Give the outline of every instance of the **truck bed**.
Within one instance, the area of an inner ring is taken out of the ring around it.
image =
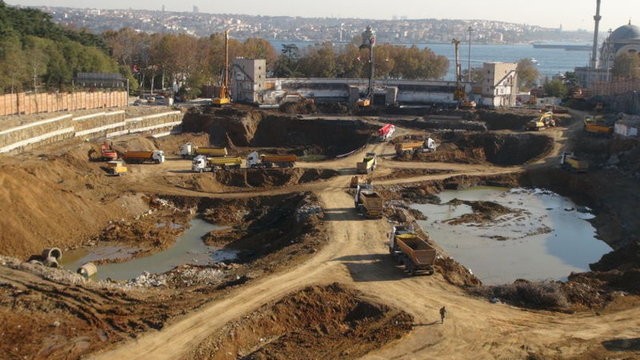
[[[402,234],[396,236],[397,245],[418,267],[434,265],[436,256],[436,250],[424,240],[414,234]]]

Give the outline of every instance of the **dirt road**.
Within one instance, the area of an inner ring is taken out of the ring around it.
[[[321,200],[329,227],[330,242],[306,263],[287,271],[274,274],[233,291],[226,297],[178,320],[158,332],[150,333],[108,352],[93,355],[95,359],[174,359],[183,356],[209,335],[229,322],[253,311],[262,305],[308,285],[337,282],[349,284],[361,291],[384,302],[409,312],[415,319],[414,330],[407,336],[364,357],[370,359],[466,359],[525,358],[531,353],[548,358],[584,358],[586,353],[596,359],[604,348],[615,348],[618,339],[637,339],[637,332],[640,327],[640,309],[636,308],[628,310],[603,314],[582,313],[575,315],[525,310],[470,297],[460,289],[445,282],[440,275],[406,278],[392,263],[387,251],[385,241],[389,226],[385,221],[364,220],[353,210],[353,200],[345,191],[350,173],[323,182],[294,188],[314,190]],[[486,175],[521,171],[521,167],[495,167],[487,165],[446,165],[403,163],[382,160],[383,167],[408,168],[438,166],[460,174]],[[352,168],[359,155],[320,165],[340,169]],[[444,178],[452,174],[423,175],[402,181],[408,181]],[[444,304],[449,311],[445,324],[440,325],[438,310]],[[383,154],[385,144],[377,144],[368,148]],[[562,148],[561,143],[550,155],[555,155]],[[558,132],[556,141],[562,141],[562,134]],[[398,183],[397,179],[387,183]]]

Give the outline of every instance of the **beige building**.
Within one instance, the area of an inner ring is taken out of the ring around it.
[[[510,107],[516,105],[517,87],[517,63],[492,62],[483,64],[483,78],[481,86],[481,96],[480,105],[494,107]]]
[[[257,103],[261,101],[261,96],[265,90],[266,72],[266,59],[255,59],[235,58],[231,71],[232,85],[231,93],[234,102]]]

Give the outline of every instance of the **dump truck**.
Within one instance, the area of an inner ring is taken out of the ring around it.
[[[181,144],[179,153],[183,159],[190,158],[200,155],[204,155],[208,157],[224,157],[228,155],[227,148],[225,147],[220,148],[216,147],[200,147],[192,143],[186,143],[182,145]]]
[[[158,164],[163,163],[165,159],[164,151],[160,150],[154,150],[150,151],[128,151],[123,154],[122,159],[127,163],[139,163],[152,162]]]
[[[192,171],[197,172],[203,172],[220,170],[237,169],[241,168],[242,162],[242,157],[212,157],[210,158],[204,155],[197,155],[192,162]]]
[[[361,184],[357,185],[354,200],[356,210],[360,212],[368,218],[381,218],[383,211],[383,199],[378,193],[373,190],[373,186],[370,184]]]
[[[418,151],[428,152],[431,151],[436,151],[437,145],[432,138],[429,138],[425,141],[420,140],[418,141],[412,141],[397,143],[395,146],[396,155],[401,156],[406,153],[414,153]]]
[[[357,188],[358,185],[365,184],[370,184],[371,182],[371,178],[368,177],[355,175],[355,176],[352,177],[350,181],[350,188]]]
[[[614,128],[609,124],[602,119],[602,116],[598,116],[594,117],[589,115],[586,115],[583,121],[583,130],[587,133],[592,135],[607,136],[613,134]]]
[[[248,155],[246,159],[247,163],[247,167],[252,168],[269,168],[274,167],[289,168],[294,166],[297,160],[297,156],[293,154],[281,155],[270,155],[260,154],[255,151]]]
[[[108,161],[106,167],[107,174],[111,175],[112,176],[120,176],[126,174],[128,170],[123,161],[121,160],[111,160],[113,161]]]
[[[380,142],[384,142],[389,140],[392,136],[395,131],[395,126],[391,124],[385,124],[385,125],[378,129],[378,139]]]
[[[371,172],[376,169],[377,163],[377,158],[376,154],[372,152],[368,152],[365,156],[362,161],[357,163],[356,165],[356,169],[357,173],[362,174],[367,174]]]
[[[389,235],[389,241],[388,245],[390,254],[395,258],[398,263],[404,266],[404,270],[411,276],[421,273],[425,273],[429,275],[433,274],[435,270],[434,266],[437,255],[436,249],[432,246],[420,235],[415,231],[411,225],[395,225]]]
[[[571,171],[583,173],[588,171],[589,167],[589,163],[587,160],[583,160],[576,157],[573,153],[569,153],[563,152],[561,156],[560,163],[562,168]]]

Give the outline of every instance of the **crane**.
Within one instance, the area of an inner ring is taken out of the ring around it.
[[[228,42],[229,36],[229,30],[224,30],[224,47],[225,59],[221,85],[217,90],[217,92],[212,100],[213,106],[220,106],[229,104],[231,101],[228,84],[229,68],[229,62],[228,58],[229,48]]]
[[[454,93],[454,100],[458,101],[459,106],[462,108],[475,108],[475,102],[467,100],[466,93],[464,87],[462,83],[463,79],[461,65],[459,59],[459,46],[461,42],[455,38],[451,41],[454,46],[455,60],[456,71],[455,69],[456,83],[456,87]]]
[[[362,43],[359,48],[361,49],[365,48],[369,48],[369,61],[370,67],[367,91],[365,97],[357,100],[356,104],[359,107],[366,107],[370,106],[372,101],[374,89],[373,90],[374,67],[374,55],[375,35],[375,31],[370,27],[372,26],[367,26],[366,30],[362,34]]]

